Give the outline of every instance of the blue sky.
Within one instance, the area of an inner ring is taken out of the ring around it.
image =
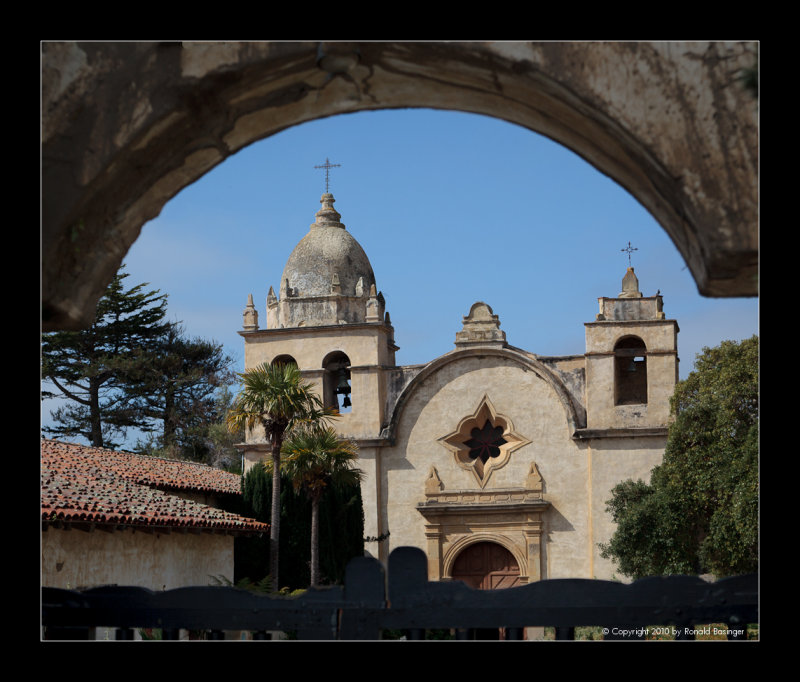
[[[421,364],[453,349],[455,335],[474,301],[486,301],[498,316],[509,343],[541,355],[582,354],[585,350],[584,323],[594,320],[600,296],[617,296],[629,260],[623,247],[635,246],[631,259],[644,296],[662,292],[666,317],[677,319],[681,379],[691,371],[696,353],[727,339],[740,340],[758,332],[758,299],[713,299],[701,297],[685,263],[664,230],[634,198],[571,151],[538,134],[499,120],[467,113],[407,109],[341,115],[299,125],[245,148],[174,197],[155,219],[146,224],[126,258],[129,285],[143,281],[169,295],[169,318],[182,321],[188,334],[219,341],[243,370],[242,314],[249,292],[253,295],[262,329],[266,324],[265,298],[271,284],[277,292],[280,276],[289,254],[314,220],[325,185],[324,171],[314,168],[329,159],[342,167],[332,169],[330,187],[343,223],[368,254],[395,330],[398,364]]]

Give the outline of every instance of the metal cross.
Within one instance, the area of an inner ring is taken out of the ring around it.
[[[328,193],[329,191],[329,170],[334,167],[341,167],[341,164],[331,164],[326,156],[326,164],[314,166],[318,169],[325,168],[325,184],[326,182],[325,192]]]
[[[631,246],[630,241],[629,240],[627,248],[624,248],[620,250],[628,253],[629,264],[629,268],[631,265],[631,254],[634,250],[635,251],[639,249]]]

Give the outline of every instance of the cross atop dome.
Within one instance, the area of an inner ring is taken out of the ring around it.
[[[316,169],[325,169],[325,193],[328,194],[329,192],[329,172],[331,168],[337,167],[341,167],[341,164],[331,164],[327,156],[325,164],[315,166]]]

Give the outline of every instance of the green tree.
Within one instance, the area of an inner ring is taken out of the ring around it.
[[[138,450],[169,457],[208,462],[210,457],[209,428],[224,418],[219,409],[218,391],[234,383],[233,360],[224,353],[222,345],[212,341],[186,337],[183,327],[173,323],[142,355],[125,375],[125,388],[129,403],[149,422],[144,430],[159,432],[157,436],[139,444]]]
[[[126,290],[123,281],[129,276],[122,266],[98,303],[95,318],[88,328],[80,331],[60,331],[42,335],[41,375],[43,382],[42,399],[61,397],[72,401],[51,413],[57,425],[43,428],[44,433],[57,437],[84,437],[95,447],[117,447],[128,428],[143,426],[146,420],[131,406],[122,385],[122,376],[153,347],[153,340],[160,337],[170,325],[165,320],[167,295],[145,290],[146,284],[140,284]]]
[[[241,455],[234,445],[245,441],[245,433],[243,427],[233,431],[228,429],[226,422],[227,414],[233,405],[234,395],[230,389],[230,385],[225,384],[217,391],[215,399],[215,412],[217,419],[207,425],[205,432],[205,448],[207,453],[205,463],[211,466],[242,475],[243,471]]]
[[[227,417],[227,425],[232,431],[243,427],[251,430],[257,426],[261,426],[270,445],[273,477],[270,534],[270,571],[275,588],[280,588],[279,577],[280,500],[281,496],[280,476],[282,444],[287,431],[300,423],[316,423],[334,415],[324,409],[320,398],[314,393],[312,385],[303,381],[301,373],[295,364],[273,364],[265,363],[239,375],[241,382],[241,388]]]
[[[756,571],[758,564],[758,451],[759,435],[758,392],[758,336],[739,342],[726,341],[716,348],[705,348],[697,357],[694,370],[685,381],[679,382],[670,403],[674,421],[670,426],[663,463],[652,469],[650,483],[628,480],[616,485],[606,507],[618,526],[609,543],[600,545],[602,556],[615,560],[623,574],[635,578],[658,574],[710,572],[719,577]]]
[[[364,515],[360,484],[350,486],[330,487],[321,501],[319,515],[320,579],[323,584],[344,584],[347,565],[352,558],[364,556]],[[307,588],[310,584],[311,502],[301,490],[295,491],[292,481],[281,471],[280,571],[282,590]],[[227,510],[271,524],[271,506],[272,474],[262,463],[250,468],[242,479],[242,495],[239,499],[241,506]],[[270,569],[269,537],[238,537],[235,543],[235,580],[246,578],[256,581],[268,574]]]
[[[320,585],[320,534],[319,525],[321,500],[330,488],[339,488],[358,485],[363,478],[363,472],[355,466],[357,459],[357,446],[351,441],[340,438],[332,427],[312,428],[298,429],[288,434],[282,448],[284,473],[291,480],[295,491],[304,491],[311,504],[310,585],[315,586]]]

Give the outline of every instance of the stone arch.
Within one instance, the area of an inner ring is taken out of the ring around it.
[[[280,354],[273,359],[270,364],[273,365],[284,365],[293,364],[299,367],[299,366],[296,360],[292,355],[288,354]]]
[[[470,547],[482,543],[489,543],[501,546],[511,554],[519,567],[520,576],[527,577],[528,573],[527,556],[521,548],[509,538],[501,534],[480,532],[466,535],[460,538],[451,544],[443,556],[442,577],[448,579],[453,579],[453,569],[459,556]]]
[[[572,434],[580,424],[578,413],[570,395],[562,380],[540,362],[529,355],[506,348],[478,347],[452,351],[428,363],[405,387],[392,408],[388,425],[381,435],[393,441],[404,409],[413,394],[417,391],[424,381],[449,364],[465,358],[489,356],[506,358],[535,373],[547,383],[555,393],[565,412],[565,419]]]
[[[351,390],[350,359],[341,349],[329,353],[322,359],[323,377],[323,402],[325,407],[333,409],[339,412],[349,411],[352,399]],[[339,391],[342,380],[347,384],[346,393]]]
[[[500,118],[542,134],[568,147],[630,192],[666,230],[687,263],[702,295],[715,296],[757,295],[758,242],[757,223],[757,101],[737,82],[736,73],[755,64],[758,47],[756,43],[476,43],[311,43],[158,43],[46,42],[42,44],[42,330],[78,328],[90,322],[96,304],[141,229],[174,195],[242,147],[303,122],[340,113],[383,108],[420,107],[466,111]]]
[[[647,359],[647,348],[645,343],[640,337],[633,335],[624,335],[616,342],[614,348],[614,405],[637,404],[646,404],[648,400]]]

